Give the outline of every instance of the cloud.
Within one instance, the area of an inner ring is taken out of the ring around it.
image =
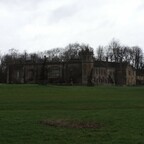
[[[143,4],[143,0],[78,0],[0,0],[0,30],[1,34],[0,37],[0,47],[1,51],[6,51],[12,47],[22,50],[27,49],[28,51],[32,51],[43,50],[59,46],[62,47],[68,44],[68,43],[77,41],[80,42],[88,43],[94,47],[97,47],[99,44],[104,45],[108,43],[114,36],[118,39],[128,45],[139,45],[144,48],[144,41],[142,40],[144,32],[143,27],[144,23],[143,14],[144,16]]]
[[[55,10],[51,13],[50,20],[49,18],[50,23],[56,23],[67,18],[72,18],[72,16],[74,16],[78,11],[79,10],[76,4],[71,4],[73,5],[70,4],[68,5],[64,5]]]

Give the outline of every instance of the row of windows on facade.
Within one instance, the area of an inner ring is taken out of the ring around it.
[[[95,69],[95,74],[100,75],[105,75],[106,77],[107,74],[112,75],[114,75],[114,71],[108,71],[105,69]]]

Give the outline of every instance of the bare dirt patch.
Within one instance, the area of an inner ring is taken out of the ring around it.
[[[66,120],[44,120],[40,121],[40,124],[48,126],[57,127],[72,128],[76,128],[80,129],[83,128],[98,129],[102,127],[102,124],[94,122],[84,122],[78,121],[74,120],[76,121]]]

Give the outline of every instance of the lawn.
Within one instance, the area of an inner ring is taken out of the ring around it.
[[[75,86],[52,86],[30,85],[0,85],[0,143],[3,144],[143,144],[144,142],[144,87],[126,87],[104,86],[93,87]]]

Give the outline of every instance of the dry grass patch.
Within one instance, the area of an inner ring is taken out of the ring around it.
[[[85,128],[98,129],[102,127],[102,124],[94,122],[85,122],[73,120],[74,121],[70,120],[60,120],[62,119],[56,120],[47,120],[49,119],[40,121],[40,124],[48,126],[56,127],[71,128],[79,128],[77,129]]]

